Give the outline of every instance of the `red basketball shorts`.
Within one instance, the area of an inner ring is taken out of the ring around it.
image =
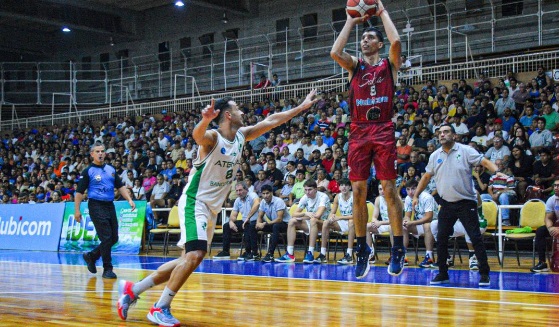
[[[396,164],[397,157],[394,127],[392,121],[380,123],[352,123],[350,129],[348,156],[349,174],[349,179],[353,181],[368,180],[370,173],[371,163],[374,162],[376,173],[376,178],[380,180],[392,180],[397,177]]]

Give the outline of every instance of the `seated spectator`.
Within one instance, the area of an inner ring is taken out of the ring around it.
[[[557,227],[557,221],[559,218],[559,179],[555,179],[552,185],[555,194],[547,199],[546,204],[545,224],[536,230],[535,244],[535,248],[538,254],[539,262],[530,270],[535,273],[546,272],[549,270],[546,260],[546,240],[549,236],[555,238],[559,237],[559,227]]]
[[[413,141],[413,147],[412,145],[413,150],[420,154],[425,154],[427,151],[427,144],[431,139],[431,134],[428,128],[429,127],[421,127],[420,131],[419,132],[419,137],[414,138]]]
[[[306,171],[298,169],[296,173],[296,178],[291,192],[289,196],[289,204],[287,205],[291,206],[296,203],[301,199],[304,194],[304,183],[306,182],[305,177],[305,172]]]
[[[243,182],[240,182],[235,185],[235,190],[237,197],[235,201],[229,218],[229,222],[223,225],[223,236],[222,251],[212,258],[216,260],[230,259],[230,249],[231,237],[233,233],[244,233],[244,245],[245,251],[238,259],[238,261],[259,261],[260,257],[257,245],[256,232],[252,233],[250,228],[255,226],[250,224],[253,222],[256,223],[258,215],[258,209],[260,205],[260,198],[254,193],[249,193],[247,185]],[[239,221],[237,218],[240,213],[242,218]]]
[[[535,160],[533,167],[533,172],[534,174],[532,178],[534,182],[534,186],[538,188],[540,193],[540,198],[545,199],[553,190],[552,182],[557,178],[558,174],[558,166],[556,161],[552,160],[551,151],[547,148],[543,148],[538,151],[539,156],[539,160]]]
[[[553,110],[551,104],[547,101],[543,106],[543,113],[541,117],[545,119],[546,123],[545,125],[545,129],[551,131],[551,132],[555,132],[559,131],[559,113]]]
[[[293,187],[295,183],[295,175],[288,174],[285,178],[286,179],[281,189],[279,189],[275,192],[276,196],[283,200],[288,204],[289,202],[289,196],[291,193],[293,189]]]
[[[257,175],[257,179],[254,184],[254,188],[256,193],[260,196],[262,186],[267,185],[271,185],[269,186],[273,187],[273,184],[271,180],[267,178],[266,172],[264,170],[260,170]]]
[[[474,138],[473,136],[471,140],[471,141],[477,144],[478,147],[480,148],[481,152],[485,152],[487,149],[487,141],[488,137],[485,132],[485,128],[482,124],[476,127]]]
[[[523,111],[519,121],[525,127],[530,127],[532,124],[532,120],[539,116],[534,113],[534,109],[532,105],[529,105],[525,106],[524,111]]]
[[[347,179],[342,179],[340,182],[341,193],[337,194],[332,205],[332,209],[328,218],[322,225],[321,236],[321,245],[320,254],[314,259],[313,263],[327,263],[327,257],[326,257],[328,246],[330,239],[329,235],[331,231],[336,231],[348,234],[348,246],[346,254],[343,259],[339,260],[338,263],[346,265],[353,263],[353,255],[352,257],[355,234],[353,223],[353,194],[351,190],[351,182]]]
[[[489,199],[490,196],[488,192],[488,188],[491,176],[487,171],[482,165],[479,164],[474,167],[472,174],[472,178],[474,182],[474,186],[478,194],[482,195],[482,198]],[[486,194],[486,196],[483,195]]]
[[[159,208],[167,208],[167,200],[166,202],[167,195],[170,189],[169,183],[164,179],[163,175],[159,174],[157,176],[157,182],[154,186],[152,192],[151,191],[150,204],[152,209]],[[160,218],[157,211],[153,211],[155,220],[160,224],[164,225],[167,222]]]
[[[516,193],[519,199],[524,199],[527,187],[533,184],[532,175],[533,177],[533,166],[534,160],[532,156],[527,156],[522,146],[514,145],[512,148],[512,155],[511,160],[509,160],[508,166],[511,172],[516,184]]]
[[[167,202],[169,207],[173,207],[177,202],[182,194],[182,192],[186,184],[180,179],[180,175],[175,173],[172,177],[171,182],[171,186],[169,191],[168,194]]]
[[[512,111],[510,108],[505,108],[502,119],[502,129],[508,133],[512,128],[513,126],[517,121],[515,117],[513,116]]]
[[[262,261],[266,263],[270,262],[274,262],[274,253],[279,239],[280,233],[286,233],[288,226],[288,222],[290,221],[291,217],[285,203],[280,198],[273,196],[272,190],[271,186],[267,185],[262,187],[262,201],[260,201],[258,212],[258,217],[253,229],[255,231],[262,231],[268,233],[272,232],[272,237],[269,246],[268,251]]]
[[[507,174],[507,178],[501,177],[500,175],[494,174],[490,179],[488,187],[488,193],[493,201],[494,201],[498,204],[505,205],[512,204],[516,203],[515,181],[513,176]],[[502,222],[503,226],[510,226],[510,209],[502,209],[501,213],[502,215]],[[504,171],[505,166],[504,164],[504,160],[498,158],[495,163],[500,171]]]
[[[433,197],[428,192],[424,191],[418,195],[418,202],[415,207],[411,204],[418,184],[418,180],[412,179],[405,183],[407,196],[405,197],[404,204],[404,217],[403,224],[404,246],[408,246],[410,232],[414,237],[418,238],[423,235],[426,246],[426,254],[423,261],[418,266],[422,268],[429,268],[434,264],[433,257],[433,252],[434,244],[430,224],[433,219],[437,219],[438,211],[438,206]]]
[[[294,246],[296,235],[298,229],[303,231],[309,235],[309,246],[304,258],[303,263],[314,263],[314,245],[318,237],[318,233],[322,228],[323,222],[329,217],[331,209],[331,204],[329,198],[325,193],[318,191],[316,182],[313,180],[307,180],[304,185],[305,194],[299,202],[297,209],[293,214],[289,222],[287,231],[288,237],[287,251],[283,256],[276,260],[278,262],[295,262],[294,250]]]
[[[412,166],[414,167],[416,172],[420,175],[424,173],[426,165],[424,161],[422,161],[418,152],[413,150],[410,154],[410,160],[409,162],[404,164],[400,173],[402,176],[404,172],[407,172],[409,167]]]
[[[515,128],[514,126],[512,132],[509,136],[509,146],[519,146],[525,150],[529,150],[530,144],[527,133],[524,127],[519,124],[517,124]],[[531,152],[527,153],[531,155]]]
[[[510,149],[505,145],[502,136],[495,136],[493,139],[493,146],[487,150],[484,156],[491,161],[496,164],[499,159],[505,162],[508,162],[510,155]]]
[[[531,152],[535,154],[539,153],[542,149],[546,148],[548,149],[552,147],[553,141],[553,136],[551,132],[547,129],[545,129],[546,121],[545,117],[537,117],[534,121],[536,122],[537,126],[536,130],[530,135],[529,140],[530,147]]]
[[[487,145],[492,147],[493,143],[493,138],[496,136],[500,136],[503,140],[507,140],[509,137],[508,131],[503,130],[502,126],[503,123],[501,118],[498,118],[494,120],[494,122],[493,131],[488,133],[488,138]]]
[[[278,169],[276,167],[276,160],[271,158],[267,161],[266,178],[271,182],[273,189],[274,192],[280,189],[281,189],[283,182],[284,176],[282,172]],[[257,191],[260,191],[261,187],[260,183],[259,182],[259,187],[254,186],[256,187]]]

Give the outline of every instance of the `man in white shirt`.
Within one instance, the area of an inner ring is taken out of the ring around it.
[[[302,263],[314,263],[314,257],[313,253],[315,244],[318,237],[318,231],[322,229],[323,221],[328,218],[331,210],[331,205],[329,197],[325,193],[318,191],[316,181],[312,180],[307,180],[304,184],[304,190],[305,194],[299,202],[296,212],[293,213],[288,225],[288,237],[287,252],[281,257],[275,260],[278,262],[295,262],[294,247],[297,229],[303,230],[309,237],[309,248]]]
[[[164,180],[164,176],[162,174],[158,174],[156,178],[157,182],[156,185],[153,186],[150,200],[150,204],[152,209],[159,208],[166,208],[167,206],[166,200],[167,194],[170,190],[170,186],[168,182]],[[163,221],[158,217],[158,211],[153,211],[156,222],[158,220],[160,224],[167,224]]]

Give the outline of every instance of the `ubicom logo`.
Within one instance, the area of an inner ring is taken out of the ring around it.
[[[5,220],[4,218],[0,217],[0,235],[19,236],[49,236],[51,232],[51,222],[46,220],[40,221],[26,221],[21,215],[18,220],[11,216],[9,220]]]

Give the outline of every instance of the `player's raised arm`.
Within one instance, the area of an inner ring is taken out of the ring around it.
[[[348,13],[346,13],[347,17],[346,22],[339,35],[334,43],[330,53],[332,59],[336,61],[339,65],[350,73],[349,79],[351,79],[351,75],[353,72],[357,64],[357,58],[345,52],[344,49],[347,43],[354,26],[367,20],[370,16],[366,16],[355,18],[351,17]]]
[[[241,130],[248,142],[249,141],[255,139],[273,128],[282,124],[288,121],[300,113],[308,109],[316,103],[317,99],[315,97],[317,90],[313,89],[306,97],[304,101],[297,107],[287,111],[272,114],[267,117],[262,121],[252,126],[243,127]]]
[[[393,69],[393,77],[396,82],[397,73],[402,65],[401,56],[401,42],[400,37],[396,28],[390,17],[388,12],[385,8],[381,0],[377,0],[378,8],[376,15],[382,19],[383,25],[385,29],[386,35],[390,43],[389,55],[389,59],[392,65]]]
[[[214,106],[216,101],[212,98],[210,105],[206,106],[201,112],[202,116],[202,120],[197,124],[193,130],[192,135],[195,142],[200,146],[213,146],[217,140],[217,136],[215,132],[207,130],[208,127],[212,120],[216,118],[221,110],[215,110]]]

